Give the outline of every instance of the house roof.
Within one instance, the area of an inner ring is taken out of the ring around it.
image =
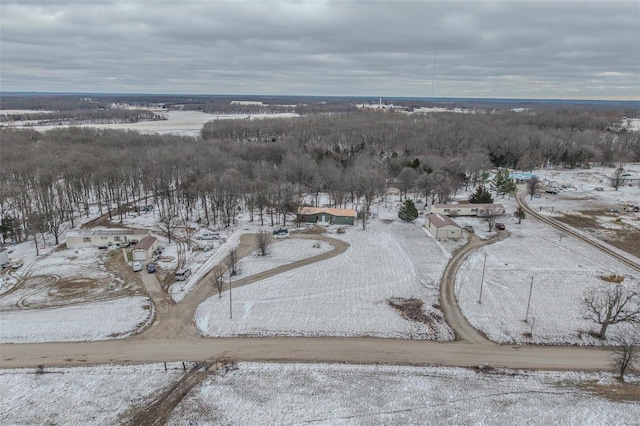
[[[426,216],[427,220],[437,228],[441,228],[445,226],[453,226],[459,228],[461,227],[448,216],[442,216],[436,213],[433,213]]]
[[[147,236],[143,238],[135,245],[134,250],[137,249],[147,250],[153,246],[153,245],[157,240],[155,237],[151,236]]]
[[[303,207],[299,209],[299,214],[304,215],[310,215],[317,214],[326,213],[333,216],[352,217],[356,217],[356,209],[348,209],[328,208],[324,207],[320,208],[316,207]]]
[[[433,208],[441,209],[444,208],[476,208],[480,209],[495,208],[503,209],[504,211],[504,207],[502,204],[492,203],[494,204],[488,203],[479,203],[475,204],[471,203],[461,203],[457,204],[433,204]]]

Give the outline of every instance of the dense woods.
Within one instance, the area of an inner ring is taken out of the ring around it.
[[[88,216],[89,205],[95,203],[101,211],[118,220],[130,209],[137,210],[150,203],[157,206],[158,224],[197,221],[204,226],[223,227],[231,225],[239,209],[250,211],[251,219],[267,225],[283,223],[286,212],[294,212],[304,202],[318,205],[320,192],[329,194],[331,207],[356,207],[364,216],[390,182],[400,189],[403,196],[416,196],[430,203],[447,201],[461,189],[487,183],[485,171],[498,166],[527,170],[550,165],[557,167],[585,167],[591,164],[615,166],[622,162],[640,161],[640,140],[637,132],[624,131],[620,126],[622,116],[619,112],[556,108],[515,112],[507,110],[470,114],[443,113],[417,114],[366,112],[323,112],[292,119],[223,120],[206,123],[199,138],[164,135],[143,135],[136,132],[79,128],[63,128],[41,133],[31,130],[1,129],[0,211],[3,239],[19,241],[48,231],[58,240],[66,228],[76,226],[78,216]],[[342,103],[336,110],[347,110]]]

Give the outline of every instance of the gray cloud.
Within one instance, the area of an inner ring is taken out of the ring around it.
[[[639,2],[463,1],[432,2],[420,1],[176,1],[154,0],[126,1],[2,1],[0,43],[2,91],[61,91],[175,93],[352,95],[385,96],[431,96],[435,46],[435,97],[513,97],[609,99],[640,99],[640,6]]]

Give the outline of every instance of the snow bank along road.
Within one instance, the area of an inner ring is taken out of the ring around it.
[[[157,310],[157,323],[145,333],[123,340],[69,343],[0,344],[0,368],[99,364],[110,363],[144,363],[170,361],[202,361],[213,360],[236,361],[323,362],[412,364],[425,364],[466,367],[484,365],[511,368],[566,370],[606,370],[609,366],[609,351],[599,348],[536,346],[502,346],[488,343],[475,331],[475,339],[470,333],[458,332],[471,342],[442,343],[426,341],[366,338],[205,338],[195,333],[192,321],[194,308],[213,291],[204,278],[194,291],[188,303],[171,304],[162,292],[150,292],[156,303],[164,298],[164,306]],[[348,246],[340,241],[341,245],[334,251],[306,260],[303,264],[324,259],[346,250]],[[454,277],[457,269],[454,263],[450,273]],[[286,266],[290,268],[302,266],[297,262]],[[464,254],[481,245],[474,244]],[[275,269],[271,273],[284,272],[279,268]]]

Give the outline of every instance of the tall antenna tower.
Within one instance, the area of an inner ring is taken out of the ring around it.
[[[433,96],[434,92],[435,72],[436,59],[437,51],[437,38],[435,41],[433,58],[432,71],[432,76],[431,93],[431,97],[432,107],[434,107],[434,100]]]

